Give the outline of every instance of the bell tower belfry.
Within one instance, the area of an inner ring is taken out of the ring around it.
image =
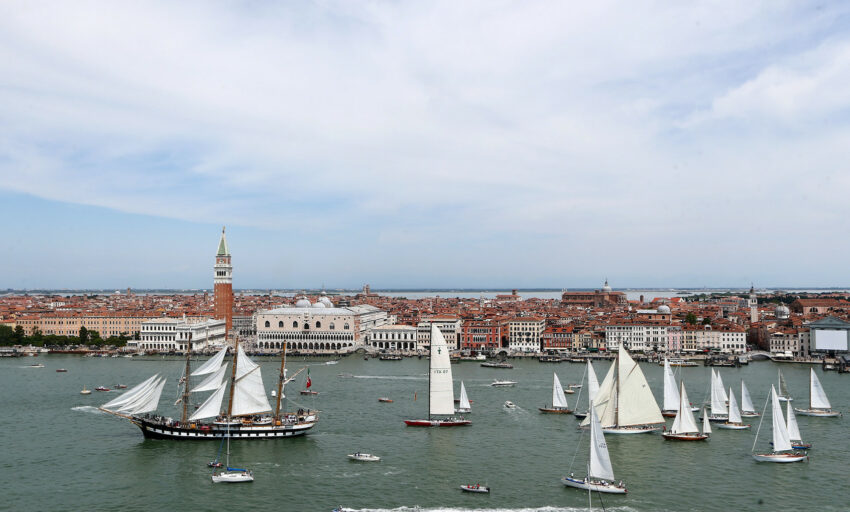
[[[225,233],[225,229],[223,226],[214,266],[214,317],[217,319],[222,319],[226,320],[226,333],[232,329],[233,308],[232,274],[231,256],[227,244]]]

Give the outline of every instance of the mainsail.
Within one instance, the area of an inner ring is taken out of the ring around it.
[[[587,373],[588,377],[587,381],[588,389],[587,388],[589,402],[594,401],[599,389],[599,384],[594,370],[590,359],[588,359],[587,364]]]
[[[214,356],[190,374],[192,376],[199,376],[211,374],[219,370],[221,366],[227,351],[227,347],[225,346]]]
[[[429,416],[440,415],[454,415],[453,385],[449,350],[444,337],[437,325],[432,322],[431,329],[429,395]]]
[[[819,380],[815,373],[814,369],[810,369],[810,409],[831,409],[831,405]]]
[[[711,407],[712,415],[717,416],[728,414],[726,403],[727,398],[725,395],[725,391],[719,374],[712,369],[711,380]]]
[[[735,397],[732,389],[730,386],[729,391],[728,422],[738,424],[742,423],[742,417]]]
[[[743,380],[742,379],[741,388],[742,399],[741,410],[744,412],[751,413],[755,413],[755,408],[747,388]]]
[[[594,400],[594,407],[600,420],[601,425],[606,428],[616,426],[630,426],[663,423],[664,421],[657,403],[640,368],[624,348],[620,345],[617,359],[610,369],[599,389]],[[583,426],[588,425],[590,420],[590,415],[582,422]]]
[[[616,380],[616,361],[610,365],[608,372],[591,401],[593,404],[593,408],[597,411],[597,415],[601,425],[608,427],[616,425],[616,409],[617,405]],[[581,426],[588,426],[591,420],[590,414],[582,421]]]
[[[260,367],[249,358],[240,345],[237,352],[235,383],[232,393],[232,408],[230,412],[231,416],[249,415],[272,411],[267,398],[261,374]]]
[[[608,480],[614,480],[615,478],[607,447],[601,427],[592,401],[588,417],[590,418],[590,458],[588,476]]]
[[[680,389],[679,393],[680,399],[677,409],[677,413],[672,426],[672,433],[676,434],[691,433],[698,433],[698,428],[692,412],[683,381],[680,383]]]
[[[789,439],[793,441],[802,441],[802,437],[799,428],[796,418],[795,414],[791,405],[789,400],[789,402],[786,402],[787,406],[786,408],[787,420],[787,431]]]
[[[679,406],[679,395],[674,375],[670,366],[668,359],[665,358],[664,363],[664,390],[663,409],[667,411],[677,410]]]
[[[553,373],[553,391],[552,402],[553,408],[568,408],[567,400],[562,386],[556,373]]]
[[[776,392],[775,387],[771,386],[772,410],[773,444],[773,449],[777,452],[791,450],[792,448],[789,435]]]
[[[703,434],[710,434],[712,431],[710,425],[710,421],[706,410],[704,407],[702,411],[703,419]]]
[[[461,386],[459,404],[459,409],[467,411],[471,409],[471,405],[468,398],[465,388],[464,384],[465,383],[461,382]]]

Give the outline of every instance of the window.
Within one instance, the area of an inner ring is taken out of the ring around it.
[[[344,330],[349,330],[349,325],[350,324],[346,323],[344,325]]]
[[[309,323],[305,323],[304,325],[304,329],[309,329],[310,327]]]
[[[316,321],[315,326],[317,329],[321,328],[321,323],[320,321]]]
[[[270,323],[269,321],[265,321],[265,327],[268,328],[270,327]]]
[[[295,328],[299,327],[298,326],[298,322],[297,321],[293,321],[292,327]]]
[[[281,321],[278,322],[278,327],[281,328],[283,328],[283,322]]]
[[[335,326],[333,322],[332,321],[329,325],[329,329],[332,330],[336,329],[335,328]]]

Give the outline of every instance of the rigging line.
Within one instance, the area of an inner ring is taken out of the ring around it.
[[[768,402],[772,397],[772,392],[768,394],[767,400],[766,398],[765,403],[761,416],[759,424],[751,452],[754,451],[758,438],[758,437],[766,411],[766,409]]]
[[[569,467],[568,470],[571,471],[580,446],[581,446],[581,441],[583,437],[584,431],[585,430],[580,427],[579,428],[580,432],[580,436],[579,440],[576,444],[576,449],[575,451]],[[588,414],[591,414],[591,411],[589,409]]]
[[[587,376],[587,365],[585,365],[585,368],[580,382],[581,386],[579,389],[579,392],[575,402],[575,410],[578,410],[578,408],[580,401],[584,385],[585,379],[586,374]]]

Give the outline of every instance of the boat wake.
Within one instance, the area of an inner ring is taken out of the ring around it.
[[[526,508],[480,508],[482,509],[444,507],[434,508],[412,507],[402,507],[390,509],[367,508],[359,509],[348,508],[344,507],[343,510],[354,512],[587,512],[587,507],[558,507],[546,506],[548,507]],[[605,510],[615,512],[638,512],[637,509],[625,506],[621,507],[606,507]]]
[[[98,414],[105,414],[104,412],[100,410],[96,407],[90,406],[75,406],[77,407],[72,407],[71,410],[84,412]]]
[[[427,377],[405,376],[384,376],[362,375],[353,375],[352,378],[363,379],[391,380],[427,380]]]

